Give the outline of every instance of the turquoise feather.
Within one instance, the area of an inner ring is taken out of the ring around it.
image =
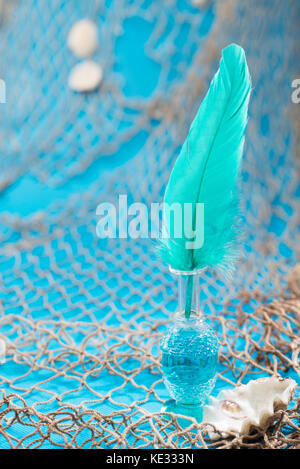
[[[164,229],[168,236],[162,239],[158,248],[160,256],[173,270],[191,271],[209,267],[215,267],[230,272],[238,255],[240,232],[240,214],[237,181],[243,149],[251,85],[251,81],[243,48],[233,44],[223,50],[218,72],[217,72],[190,128],[187,138],[175,163],[165,192],[164,203],[170,206],[175,203],[183,207],[185,203],[192,203],[191,215],[192,219],[191,228],[195,229],[197,225],[196,203],[204,203],[204,242],[201,248],[194,249],[186,248],[186,242],[192,239],[192,231],[180,237],[174,236],[180,228],[184,231],[181,217],[167,217],[165,208],[163,214]]]

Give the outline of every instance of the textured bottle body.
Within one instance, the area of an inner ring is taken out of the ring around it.
[[[177,402],[184,405],[203,404],[213,388],[215,383],[219,348],[216,336],[204,320],[192,317],[188,320],[181,315],[178,315],[174,325],[171,326],[161,341],[162,359],[162,365],[164,380],[172,398]]]

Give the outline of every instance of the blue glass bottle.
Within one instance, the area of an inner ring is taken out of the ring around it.
[[[169,328],[161,342],[162,360],[162,368],[165,384],[172,398],[164,404],[162,411],[194,417],[201,423],[202,418],[202,408],[207,398],[215,385],[219,346],[215,334],[205,321],[204,317],[199,308],[199,273],[190,272],[178,274],[179,284],[179,306],[178,311],[175,315],[175,322]],[[186,420],[180,424],[188,425],[192,422]]]

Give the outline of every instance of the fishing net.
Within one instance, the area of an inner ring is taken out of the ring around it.
[[[222,389],[265,376],[279,375],[299,380],[300,275],[299,254],[299,126],[299,106],[291,101],[291,83],[299,69],[299,52],[296,45],[300,15],[299,1],[217,1],[167,0],[163,2],[142,0],[95,0],[88,2],[53,0],[1,1],[0,52],[0,77],[6,81],[7,103],[0,107],[1,194],[0,245],[0,338],[6,343],[6,361],[0,365],[0,448],[300,448],[299,408],[298,389],[288,411],[277,411],[267,431],[258,430],[248,438],[235,435],[215,442],[209,441],[210,426],[193,422],[183,430],[175,419],[168,420],[160,411],[162,402],[168,397],[161,375],[159,341],[177,306],[176,280],[153,254],[151,239],[98,239],[96,235],[96,206],[102,202],[117,202],[118,194],[127,194],[129,202],[160,203],[171,168],[193,116],[218,65],[221,48],[233,41],[244,46],[254,83],[241,183],[245,210],[245,252],[230,283],[207,271],[202,280],[201,303],[222,344],[215,395]],[[104,75],[100,90],[90,94],[75,94],[67,87],[68,75],[77,60],[66,47],[67,34],[76,20],[88,17],[98,24],[100,46],[93,59],[103,66]]]

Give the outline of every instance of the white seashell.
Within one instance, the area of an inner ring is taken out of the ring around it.
[[[98,47],[98,32],[96,24],[92,21],[88,19],[84,19],[75,23],[71,29],[68,36],[67,42],[69,47],[76,56],[80,58],[84,58],[90,56]]]
[[[103,76],[103,72],[101,66],[96,63],[92,61],[88,60],[80,63],[72,69],[70,74],[68,83],[70,88],[75,91],[82,92],[86,92],[95,90],[100,84]]]
[[[0,364],[4,364],[5,363],[6,355],[6,344],[4,340],[2,339],[0,339]]]
[[[248,435],[253,428],[267,429],[270,419],[276,411],[286,409],[292,397],[296,387],[296,382],[292,379],[288,378],[284,379],[275,377],[269,377],[250,381],[248,384],[239,386],[233,389],[229,389],[221,391],[216,399],[211,396],[209,404],[203,407],[203,422],[210,423],[225,437],[231,432],[243,435]],[[210,439],[217,439],[221,436],[216,433],[209,433]]]
[[[192,3],[194,7],[200,7],[198,8],[205,7],[206,7],[208,3],[209,0],[192,0]]]

